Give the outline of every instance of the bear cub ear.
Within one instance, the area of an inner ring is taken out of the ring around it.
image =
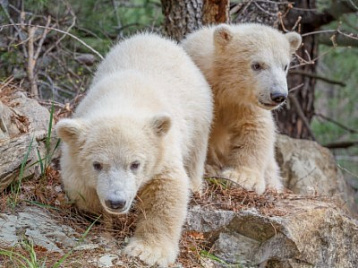
[[[70,144],[71,143],[78,141],[80,135],[84,130],[84,123],[77,119],[62,119],[57,123],[56,130],[58,136],[65,142]]]
[[[171,126],[171,119],[169,115],[165,114],[161,114],[153,117],[151,122],[151,126],[155,134],[159,137],[161,137],[168,133],[169,130]]]
[[[222,24],[217,26],[214,32],[214,44],[218,47],[223,47],[227,45],[232,40],[233,36],[233,35],[228,25],[224,24]]]
[[[298,49],[301,44],[302,40],[301,36],[298,33],[294,32],[289,32],[285,34],[286,37],[289,42],[290,46],[290,52],[293,53]]]

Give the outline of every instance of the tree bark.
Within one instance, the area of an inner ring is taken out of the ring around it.
[[[179,42],[186,34],[191,32],[197,29],[202,26],[202,22],[203,0],[187,0],[183,1],[169,0],[161,0],[162,4],[162,12],[165,17],[164,22],[164,29],[167,35]]]
[[[161,0],[162,6],[162,12],[165,17],[164,22],[164,29],[167,35],[176,40],[179,41],[184,38],[186,34],[190,33],[204,25],[223,23],[229,23],[229,0],[183,0],[179,1],[173,0]]]
[[[203,11],[203,15],[202,20],[204,25],[216,24],[221,23],[229,23],[230,19],[229,13],[229,9],[230,1],[228,0],[204,0]]]
[[[262,1],[257,2],[255,1],[245,0],[240,2],[242,3],[233,6],[231,10],[232,21],[236,23],[240,23],[247,22],[264,24],[273,26],[273,27],[277,28],[279,23],[278,17],[278,13],[286,8],[287,5],[280,2],[288,2],[281,0],[268,2]]]

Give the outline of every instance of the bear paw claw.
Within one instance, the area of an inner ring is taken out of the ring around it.
[[[212,165],[206,164],[205,167],[205,176],[210,177],[220,177],[221,173],[221,169],[219,167]]]
[[[168,267],[168,265],[175,262],[178,250],[177,248],[166,244],[161,245],[155,244],[156,245],[146,243],[145,241],[138,240],[133,238],[128,245],[124,250],[124,253],[129,256],[137,257],[148,265],[152,266],[156,264],[162,267]]]
[[[264,193],[265,189],[265,181],[264,177],[260,175],[257,171],[247,168],[243,168],[239,170],[233,169],[227,169],[222,172],[222,177],[233,181],[237,183],[242,187],[250,191],[254,191],[258,194],[260,194]]]

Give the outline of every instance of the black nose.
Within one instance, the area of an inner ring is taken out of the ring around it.
[[[278,104],[279,104],[285,101],[287,97],[287,94],[279,93],[274,93],[276,92],[270,94],[270,96],[272,101]]]
[[[125,207],[126,203],[126,201],[124,200],[106,200],[105,202],[106,206],[112,209],[123,209]]]

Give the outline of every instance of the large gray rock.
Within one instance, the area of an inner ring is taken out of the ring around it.
[[[71,227],[61,224],[52,218],[50,214],[46,210],[35,207],[26,207],[24,210],[15,214],[0,214],[0,224],[1,228],[0,235],[0,248],[11,248],[19,246],[24,239],[25,238],[33,242],[35,245],[45,249],[50,252],[55,252],[64,253],[64,249],[73,249],[77,244],[77,239],[74,237],[79,237],[80,235],[74,231]],[[58,248],[60,244],[62,248]]]
[[[279,135],[276,145],[276,157],[281,169],[283,180],[285,187],[297,194],[304,195],[317,195],[333,197],[340,201],[340,203],[348,208],[351,212],[357,212],[357,205],[354,200],[354,194],[352,189],[346,182],[342,174],[338,168],[335,160],[332,154],[328,149],[321,146],[316,142],[305,140],[294,139],[287,136]]]
[[[48,110],[40,105],[37,101],[26,97],[24,93],[19,92],[9,94],[5,99],[0,100],[0,191],[4,190],[10,183],[19,178],[21,166],[23,162],[31,144],[31,149],[27,159],[22,178],[31,176],[40,170],[38,164],[39,158],[37,149],[42,158],[46,155],[45,141],[49,124],[50,114]]]
[[[353,268],[358,267],[358,222],[348,216],[331,202],[306,198],[290,195],[284,199],[276,198],[273,206],[269,209],[251,208],[242,210],[238,212],[221,210],[211,207],[196,205],[189,208],[185,231],[202,233],[212,254],[219,258],[222,262],[216,262],[214,258],[202,257],[200,261],[202,267],[264,267],[291,268],[314,267],[318,268],[337,267]],[[0,248],[11,249],[16,249],[25,238],[33,242],[36,248],[46,249],[47,253],[58,252],[63,255],[73,249],[86,257],[79,260],[73,252],[68,260],[65,267],[147,267],[134,259],[127,258],[120,253],[126,238],[114,239],[115,232],[111,233],[109,238],[106,232],[92,229],[83,242],[80,238],[84,232],[78,233],[71,227],[63,223],[59,217],[54,217],[45,208],[27,207],[13,214],[0,213]],[[185,267],[178,263],[176,267]]]
[[[32,244],[36,254],[45,253],[47,257],[40,261],[46,263],[48,258],[49,263],[54,260],[58,261],[64,254],[69,254],[68,258],[65,263],[60,267],[124,267],[117,265],[121,256],[117,240],[113,237],[108,237],[108,233],[102,232],[94,232],[91,230],[87,236],[82,232],[78,233],[75,229],[68,225],[64,224],[60,217],[56,217],[45,208],[35,207],[28,206],[20,209],[16,212],[8,213],[0,213],[0,249],[17,252],[23,252],[19,249],[24,248],[24,242]],[[0,256],[0,267],[8,268],[16,266],[4,256]],[[76,257],[76,251],[80,254],[81,258]],[[57,253],[53,260],[51,257],[53,253]],[[87,228],[91,223],[87,222]],[[3,266],[2,260],[6,261]],[[72,226],[77,226],[74,222]]]
[[[272,267],[283,268],[314,267],[318,268],[337,267],[358,267],[358,222],[347,215],[332,203],[323,201],[292,196],[288,198],[277,201],[273,210],[267,210],[267,214],[263,214],[255,209],[249,209],[238,212],[208,209],[197,206],[190,208],[187,220],[187,230],[202,232],[212,243],[212,253],[228,264],[242,265],[244,267]]]

